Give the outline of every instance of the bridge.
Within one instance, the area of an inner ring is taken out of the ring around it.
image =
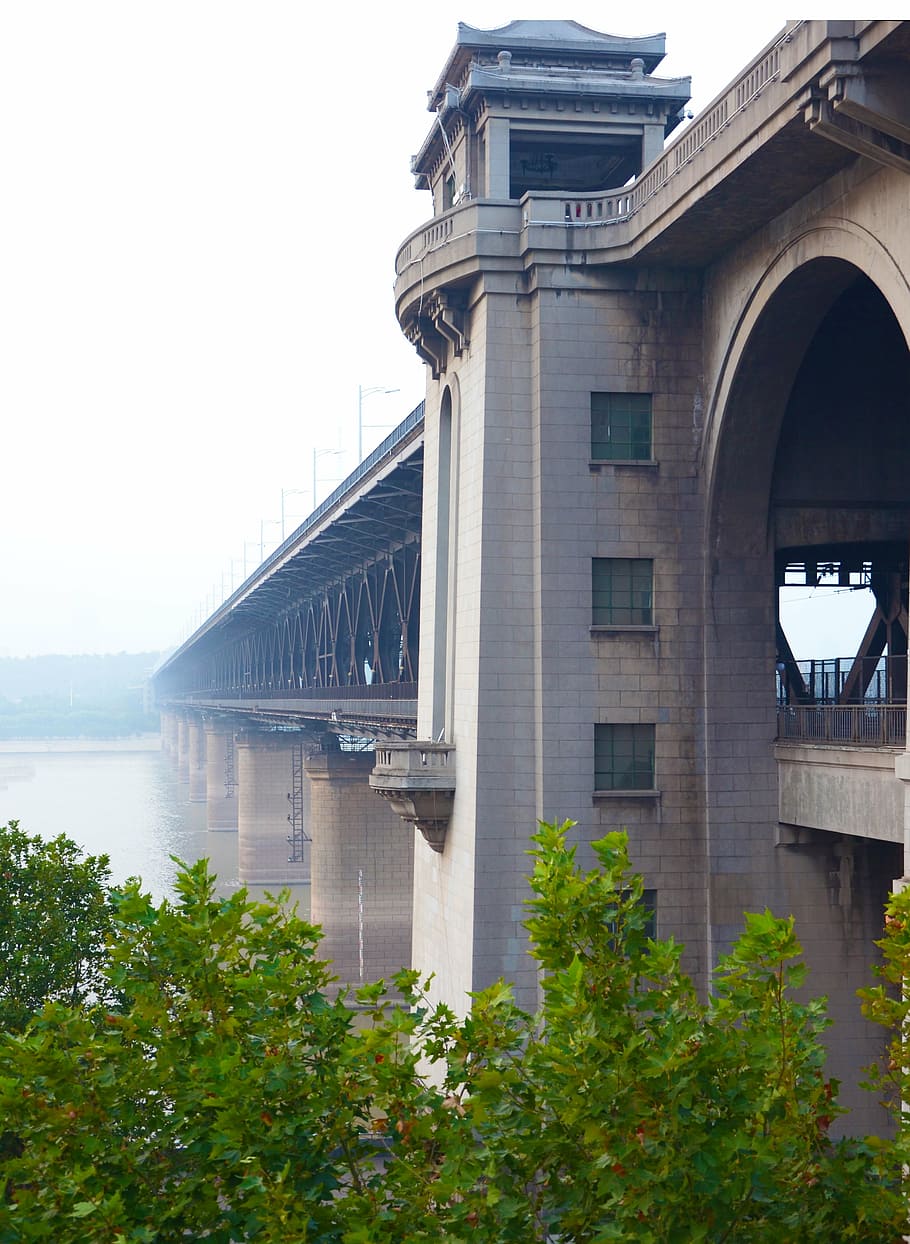
[[[791,22],[666,149],[689,95],[689,81],[658,76],[664,38],[620,39],[565,22],[516,22],[493,32],[463,26],[428,100],[433,122],[412,166],[418,188],[431,192],[434,216],[404,240],[395,261],[397,318],[427,367],[426,403],[166,662],[157,679],[166,732],[195,797],[208,800],[211,827],[237,826],[246,877],[310,875],[314,910],[343,980],[378,974],[403,961],[435,974],[436,993],[454,1006],[501,974],[532,1004],[538,987],[521,926],[529,836],[538,818],[572,817],[583,863],[591,841],[622,825],[656,904],[657,929],[686,943],[686,964],[700,985],[751,909],[795,914],[816,991],[831,999],[831,1071],[850,1084],[880,1046],[856,1011],[888,890],[907,875],[906,655],[910,510],[910,351],[910,23],[866,20]],[[796,661],[778,607],[780,588],[797,583],[869,588],[871,620],[857,652]],[[874,1129],[874,1108],[857,1106],[855,1127]]]

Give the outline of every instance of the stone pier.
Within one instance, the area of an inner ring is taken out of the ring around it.
[[[235,753],[238,796],[238,862],[240,879],[245,884],[276,886],[303,883],[310,881],[310,863],[307,852],[301,853],[304,858],[291,861],[291,827],[289,819],[295,776],[295,758],[299,770],[302,734],[295,731],[268,731],[244,730],[236,736]]]
[[[189,777],[190,758],[189,753],[189,725],[186,711],[181,711],[176,714],[176,765],[178,776],[182,781],[187,781]]]
[[[202,715],[195,713],[189,713],[187,721],[188,745],[188,772],[189,788],[188,797],[190,802],[198,803],[206,801],[206,739]]]
[[[237,762],[235,740],[235,728],[230,720],[217,717],[205,719],[205,735],[207,828],[211,831],[237,831],[239,800],[237,781]]]
[[[414,831],[404,825],[386,802],[377,798],[368,784],[374,755],[331,750],[306,757],[305,768],[311,784],[312,868],[311,919],[322,926],[324,937],[319,953],[333,962],[333,970],[342,982],[356,985],[389,976],[411,963],[411,925]]]
[[[160,732],[162,753],[175,759],[177,752],[178,716],[172,711],[161,709],[160,714]]]

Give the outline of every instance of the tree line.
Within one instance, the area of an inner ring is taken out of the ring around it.
[[[159,716],[149,703],[148,678],[159,657],[157,653],[121,654],[54,655],[20,658],[0,658],[0,739],[75,738],[112,738],[158,730]]]

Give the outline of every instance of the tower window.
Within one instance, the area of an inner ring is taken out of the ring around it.
[[[592,625],[651,626],[653,621],[653,561],[649,559],[607,558],[593,558],[592,563]]]
[[[594,780],[596,790],[653,790],[654,783],[655,728],[653,724],[596,724],[594,728],[595,769]]]
[[[650,394],[627,393],[595,393],[591,393],[591,456],[593,460],[650,460],[652,453],[652,410]]]

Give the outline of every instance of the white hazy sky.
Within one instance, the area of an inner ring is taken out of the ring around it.
[[[355,465],[358,385],[398,389],[364,401],[366,451],[423,397],[423,369],[396,327],[392,297],[394,255],[401,240],[430,214],[429,196],[414,190],[408,163],[430,126],[425,98],[454,42],[458,20],[490,29],[519,17],[567,17],[624,36],[666,31],[669,53],[658,74],[693,77],[693,109],[701,109],[785,23],[784,11],[762,6],[553,6],[461,3],[308,6],[297,0],[10,0],[0,5],[0,154],[3,183],[0,237],[0,409],[3,451],[0,490],[0,655],[162,649],[182,640],[217,599],[278,542],[283,488],[289,532],[310,508],[315,449],[320,497]]]

